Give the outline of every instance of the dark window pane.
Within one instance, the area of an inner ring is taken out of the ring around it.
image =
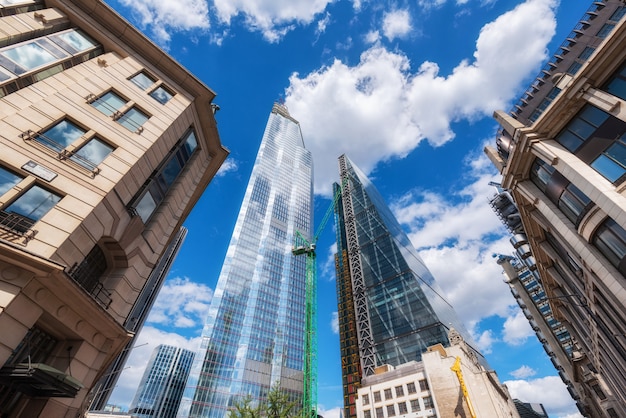
[[[626,254],[626,231],[613,220],[609,218],[599,228],[594,240],[596,246],[614,266],[618,266],[621,260]]]
[[[616,78],[608,85],[606,90],[611,94],[624,100],[626,100],[626,79],[620,78]]]
[[[602,28],[598,31],[597,36],[602,39],[603,39],[607,37],[613,29],[614,28],[614,24],[610,23],[607,23],[602,26]]]
[[[587,105],[578,116],[579,118],[584,120],[595,127],[599,127],[609,117],[609,114],[600,109],[596,107],[591,105]]]
[[[182,169],[182,167],[177,158],[173,157],[170,160],[164,168],[162,174],[163,179],[168,189],[174,181]]]
[[[585,60],[586,60],[592,55],[595,50],[595,48],[591,47],[586,47],[583,51],[579,56],[580,59]]]

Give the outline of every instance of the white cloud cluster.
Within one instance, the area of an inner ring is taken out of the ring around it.
[[[513,376],[518,379],[522,379],[530,377],[535,375],[536,371],[530,367],[526,365],[522,365],[521,367],[509,373]]]
[[[293,23],[308,24],[315,19],[317,15],[323,12],[332,0],[214,0],[214,5],[217,15],[221,22],[229,24],[234,17],[241,16],[245,19],[246,26],[251,30],[260,31],[268,42],[277,42],[288,32],[295,27]]]
[[[401,10],[396,10],[386,13],[383,18],[383,23],[382,27],[384,35],[387,39],[392,40],[396,38],[402,38],[408,35],[412,29],[411,21],[409,11],[405,9]]]
[[[175,31],[188,31],[194,29],[206,30],[210,27],[208,6],[206,0],[179,0],[175,1],[165,0],[120,0],[121,4],[131,9],[138,20],[141,27],[150,31],[158,43],[162,45],[167,45],[171,38],[170,32]]]
[[[196,327],[203,322],[208,313],[209,305],[213,295],[212,290],[204,284],[193,282],[188,278],[182,278],[178,277],[165,282],[158,296],[147,320],[148,323],[157,324],[164,326],[179,328],[183,328]]]
[[[503,328],[503,340],[510,345],[523,345],[529,337],[534,337],[535,334],[532,329],[527,318],[524,315],[520,308],[515,308],[514,311],[516,313],[508,317],[505,322]]]
[[[554,0],[528,0],[482,28],[472,60],[464,60],[448,75],[439,74],[438,64],[424,61],[414,72],[406,55],[399,52],[391,52],[377,44],[362,54],[358,64],[351,66],[338,60],[307,75],[293,74],[286,92],[286,104],[294,117],[299,120],[309,149],[313,152],[316,165],[316,192],[328,194],[335,176],[337,156],[345,152],[366,173],[371,172],[378,162],[408,155],[424,138],[437,147],[455,137],[450,123],[461,120],[474,120],[491,115],[494,110],[505,106],[527,76],[534,71],[546,55],[546,46],[555,31]]]
[[[512,398],[532,403],[541,403],[550,412],[550,416],[573,418],[583,418],[581,415],[572,410],[572,400],[565,386],[558,376],[548,376],[546,377],[528,380],[512,380],[503,382],[508,388]]]

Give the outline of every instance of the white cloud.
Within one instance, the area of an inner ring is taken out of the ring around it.
[[[210,26],[209,21],[208,6],[206,0],[179,0],[175,1],[165,0],[119,0],[123,5],[131,9],[133,13],[139,20],[139,25],[143,28],[149,28],[155,39],[159,43],[163,45],[167,45],[171,37],[170,32],[175,31],[188,31],[194,29],[206,30]]]
[[[228,157],[224,162],[216,174],[216,177],[222,177],[228,174],[228,173],[235,172],[238,170],[238,165],[237,161],[232,158]]]
[[[395,10],[385,14],[383,18],[383,30],[384,36],[390,40],[397,38],[404,38],[412,29],[409,12],[408,10]]]
[[[507,343],[513,345],[522,345],[530,337],[534,336],[534,333],[527,319],[519,308],[516,308],[514,315],[507,318],[503,326],[503,340]]]
[[[166,281],[162,288],[148,317],[147,323],[158,324],[164,326],[183,328],[195,327],[202,324],[207,315],[213,292],[208,286],[198,283],[193,282],[188,278],[183,278],[177,277]]]
[[[469,167],[464,177],[467,184],[461,187],[454,202],[439,194],[414,190],[390,205],[397,218],[405,227],[413,244],[419,251],[424,261],[460,317],[464,320],[468,329],[473,330],[482,319],[495,315],[505,318],[509,315],[511,305],[515,303],[508,288],[502,281],[502,268],[493,260],[492,253],[511,253],[508,235],[488,204],[487,198],[495,192],[487,182],[495,179],[496,173],[486,164],[487,158],[476,149],[476,155],[468,156]],[[493,336],[485,334],[478,337],[485,339],[483,345],[487,349],[493,340]]]
[[[330,22],[330,13],[327,12],[324,17],[317,22],[317,27],[316,34],[320,34],[324,32]]]
[[[521,367],[511,372],[510,371],[510,375],[518,379],[524,379],[535,375],[536,374],[536,370],[526,365],[522,365]]]
[[[492,330],[485,330],[478,336],[474,336],[476,343],[477,347],[482,354],[490,354],[492,351],[492,346],[494,342],[498,342],[496,338],[494,338]]]
[[[268,42],[277,42],[288,32],[295,27],[294,23],[307,25],[312,22],[316,15],[323,12],[332,0],[215,0],[214,4],[218,18],[225,24],[230,24],[231,19],[240,15],[245,18],[245,23],[249,30],[260,31]]]
[[[336,312],[332,312],[331,325],[332,332],[335,334],[338,334],[339,332],[338,312],[334,311]]]
[[[329,194],[336,175],[336,158],[344,152],[368,175],[380,161],[404,157],[426,138],[433,145],[438,146],[454,138],[450,123],[461,120],[474,120],[491,115],[494,110],[505,107],[527,76],[534,71],[546,56],[546,46],[555,31],[554,0],[528,0],[482,28],[473,57],[459,63],[449,75],[441,75],[437,63],[423,62],[414,72],[407,57],[399,52],[391,52],[377,44],[362,54],[358,64],[350,66],[338,60],[307,75],[293,74],[286,92],[286,103],[292,115],[299,120],[309,149],[313,152],[316,164],[315,193]]]
[[[542,403],[546,409],[550,416],[577,418],[582,418],[573,405],[572,399],[561,379],[557,376],[548,376],[546,377],[529,380],[513,380],[503,382],[507,386],[512,397],[530,403]]]
[[[364,38],[366,43],[369,44],[374,44],[380,40],[381,38],[379,31],[371,31],[367,33],[366,34]]]
[[[168,333],[150,326],[144,326],[137,338],[134,346],[122,372],[113,391],[109,400],[110,404],[118,405],[127,410],[131,403],[149,360],[154,349],[160,344],[165,344],[183,348],[190,350],[194,352],[198,349],[200,341],[200,337],[188,339],[175,333]]]

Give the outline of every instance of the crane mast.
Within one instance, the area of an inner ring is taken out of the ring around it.
[[[294,245],[291,252],[295,256],[306,255],[305,307],[305,330],[304,353],[304,371],[302,411],[302,417],[317,418],[317,319],[316,315],[317,305],[317,276],[316,253],[316,244],[330,217],[341,194],[343,184],[336,191],[332,201],[315,234],[310,241],[297,230],[294,235]]]

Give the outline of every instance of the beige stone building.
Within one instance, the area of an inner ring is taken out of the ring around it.
[[[573,343],[566,358],[561,357],[558,367],[567,383],[576,388],[575,399],[583,406],[586,417],[626,417],[626,277],[626,7],[623,2],[601,1],[593,4],[611,8],[611,14],[598,32],[599,42],[576,72],[553,72],[545,81],[554,85],[552,100],[533,121],[521,120],[503,112],[496,112],[495,116],[502,128],[497,139],[497,149],[489,147],[485,150],[502,174],[502,187],[511,197],[519,212],[524,238],[530,246],[530,253],[524,256],[524,262],[536,270],[545,294],[538,302],[549,301],[555,319],[566,326]],[[559,342],[546,339],[554,351],[561,350]]]
[[[430,347],[419,362],[414,361],[395,367],[389,365],[378,367],[375,374],[364,378],[356,399],[357,418],[390,418],[394,417],[409,418],[497,417],[502,418],[519,418],[519,414],[505,386],[500,383],[494,370],[487,370],[477,357],[474,351],[467,346],[458,333],[451,329],[450,335],[451,345],[445,348],[440,344]]]
[[[228,154],[221,144],[216,127],[212,91],[99,0],[0,0],[0,415],[11,417],[75,417],[85,408],[87,393],[132,336],[130,313],[153,267]]]

